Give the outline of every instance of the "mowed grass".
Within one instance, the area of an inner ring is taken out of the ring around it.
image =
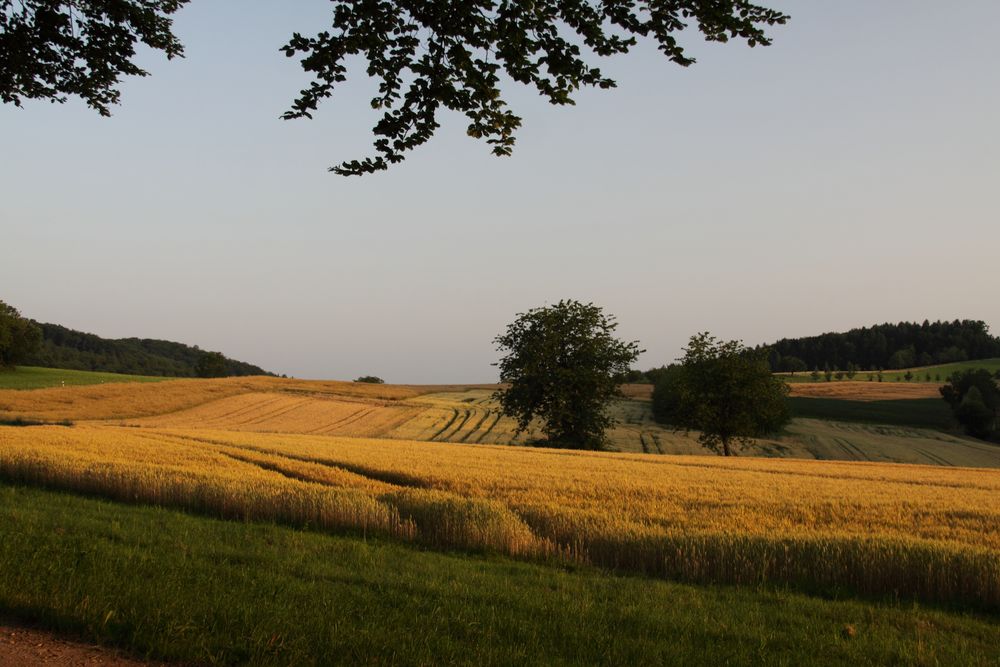
[[[156,508],[128,506],[53,492],[0,484],[0,615],[128,649],[139,656],[201,664],[232,665],[400,664],[819,665],[993,665],[998,661],[997,618],[893,603],[873,604],[849,600],[812,598],[779,589],[684,585],[638,577],[615,576],[585,567],[566,569],[488,557],[435,553],[377,540],[330,536],[267,524],[219,521]]]
[[[923,383],[928,382],[938,384],[944,383],[949,375],[955,372],[980,368],[984,368],[993,373],[1000,371],[1000,358],[951,363],[897,370],[886,370],[882,372],[884,382],[906,382],[905,376],[908,371],[912,374],[911,383]],[[809,382],[814,382],[811,376],[811,371],[797,373],[793,376],[787,373],[779,373],[781,377],[790,383]],[[877,383],[877,371],[861,370],[855,375],[854,381],[868,381],[868,374],[875,375],[873,382]]]
[[[744,458],[667,457],[496,446],[182,429],[41,426],[25,428],[0,427],[0,479],[134,502],[169,506],[227,519],[272,521],[326,531],[379,536],[434,548],[496,553],[532,560],[591,565],[691,582],[788,585],[804,591],[837,590],[879,598],[886,595],[997,611],[1000,604],[1000,470]]]
[[[19,366],[13,371],[0,369],[0,389],[26,390],[52,387],[90,385],[110,383],[157,382],[168,380],[172,378],[97,372],[37,367]]]

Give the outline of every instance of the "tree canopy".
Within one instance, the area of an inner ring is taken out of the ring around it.
[[[785,381],[771,374],[765,351],[749,349],[738,341],[721,342],[706,332],[691,337],[680,364],[669,367],[656,384],[653,395],[654,416],[658,421],[682,428],[700,430],[699,441],[708,448],[728,456],[735,454],[734,445],[773,432],[787,422],[790,416],[785,399],[789,390]]]
[[[0,300],[0,370],[13,368],[17,364],[23,362],[39,345],[41,338],[41,330],[31,321],[22,317],[17,309]]]
[[[195,370],[198,377],[205,378],[212,378],[225,377],[227,374],[227,359],[221,352],[208,351],[201,354],[195,366]]]
[[[104,116],[110,115],[110,106],[119,102],[120,94],[117,88],[123,75],[146,76],[147,72],[134,63],[137,43],[141,43],[172,58],[183,56],[183,48],[172,31],[171,16],[188,0],[0,0],[0,100],[20,106],[22,99],[40,99],[63,103],[68,96],[77,96]]]
[[[827,365],[844,369],[851,364],[864,369],[898,369],[996,357],[1000,357],[1000,337],[992,336],[985,322],[979,320],[925,321],[921,323],[912,322],[889,323],[853,329],[843,333],[826,333],[816,336],[780,340],[767,347],[772,371],[792,370],[783,365],[785,360],[792,356],[810,368],[821,368]]]
[[[36,366],[82,370],[157,376],[190,377],[198,375],[197,365],[203,354],[199,347],[165,340],[132,338],[120,339],[108,339],[49,323],[39,323],[42,333],[41,346],[25,358],[23,363]],[[225,357],[225,376],[273,375],[258,366]]]
[[[981,438],[988,438],[996,433],[998,416],[1000,412],[1000,388],[987,369],[972,369],[954,372],[948,383],[941,387],[940,392],[943,398],[950,406],[956,419],[964,428],[969,435]]]
[[[495,341],[498,351],[505,353],[498,363],[501,382],[510,384],[494,394],[505,414],[518,420],[518,433],[525,431],[536,417],[543,422],[542,430],[550,444],[575,448],[598,449],[603,446],[605,431],[615,423],[605,410],[610,400],[618,395],[621,379],[641,352],[637,342],[623,342],[613,336],[618,323],[595,305],[566,299],[552,306],[533,309],[519,315]]]
[[[332,26],[308,37],[296,32],[281,49],[287,57],[297,57],[313,80],[292,103],[283,119],[309,118],[347,77],[349,63],[359,56],[365,63],[362,71],[378,81],[379,90],[370,105],[384,113],[373,129],[375,155],[346,161],[330,169],[343,176],[377,172],[403,160],[407,152],[426,142],[439,127],[438,113],[444,109],[462,113],[468,120],[467,135],[487,142],[495,156],[511,155],[522,119],[508,108],[501,89],[502,79],[529,86],[554,105],[574,104],[573,94],[582,87],[613,88],[616,82],[592,64],[595,58],[627,53],[640,39],[651,40],[669,61],[685,67],[695,62],[677,38],[692,26],[708,41],[719,42],[741,39],[751,46],[771,44],[765,28],[786,22],[789,16],[745,0],[393,0],[333,1]],[[164,53],[169,58],[183,56],[183,48],[172,31],[172,15],[188,0],[0,0],[0,100],[19,105],[22,98],[64,101],[68,95],[79,96],[104,116],[119,99],[118,83],[123,75],[146,76],[133,61],[137,42]]]

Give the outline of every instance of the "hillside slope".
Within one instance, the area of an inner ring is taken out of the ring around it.
[[[193,346],[164,340],[132,338],[108,339],[49,323],[37,323],[42,330],[43,340],[39,350],[23,362],[26,366],[36,366],[150,376],[197,377],[196,366],[205,351]],[[254,364],[226,358],[226,374],[231,376],[272,375]]]
[[[409,386],[255,377],[205,380],[184,379],[150,383],[124,383],[58,387],[28,391],[0,390],[0,419],[87,422],[156,429],[209,429],[243,433],[295,434],[461,443],[467,445],[530,445],[541,435],[534,429],[517,435],[515,421],[501,415],[486,386]],[[1000,468],[1000,447],[926,428],[884,425],[891,422],[857,424],[806,418],[815,416],[805,411],[778,437],[758,440],[742,450],[742,455],[781,458],[852,460]],[[697,433],[672,430],[653,421],[648,400],[628,399],[615,402],[610,410],[619,423],[609,433],[609,447],[620,452],[660,454],[713,455],[697,441]],[[837,401],[878,407],[887,401]],[[920,405],[927,400],[894,402]]]

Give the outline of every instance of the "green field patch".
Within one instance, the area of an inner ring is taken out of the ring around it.
[[[947,377],[956,372],[984,368],[993,373],[1000,371],[1000,358],[969,361],[906,369],[882,371],[882,382],[906,382],[905,376],[908,371],[911,375],[910,383],[929,382],[937,384],[941,384],[947,381]],[[779,374],[788,382],[815,382],[810,372],[798,372],[794,375],[783,373]],[[873,375],[871,382],[878,382],[878,371],[866,370],[858,370],[852,381],[869,381],[869,375]],[[819,369],[821,374],[824,369]],[[842,380],[847,380],[846,375]],[[824,377],[819,381],[825,381]]]
[[[156,382],[174,379],[169,377],[159,377],[50,368],[19,366],[13,371],[0,371],[0,389],[13,389],[24,390],[65,386],[91,385],[109,383],[136,382]]]

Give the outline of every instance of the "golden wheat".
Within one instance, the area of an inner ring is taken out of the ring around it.
[[[273,432],[370,437],[378,437],[412,419],[424,410],[423,406],[410,405],[404,402],[319,395],[253,392],[211,401],[191,408],[163,415],[127,420],[128,426],[181,427],[202,426],[208,428],[242,431]]]
[[[797,397],[836,398],[846,400],[870,401],[887,400],[899,400],[925,398],[940,398],[939,385],[928,383],[914,383],[851,381],[838,381],[834,382],[789,382],[790,396]],[[627,384],[622,386],[622,392],[628,399],[649,400],[652,396],[653,386],[648,384]]]
[[[271,520],[338,530],[357,530],[444,547],[493,550],[516,556],[568,559],[694,581],[781,582],[804,586],[842,586],[869,593],[892,593],[929,600],[957,601],[993,609],[1000,603],[1000,471],[936,467],[782,460],[647,456],[540,449],[192,429],[138,428],[89,425],[74,427],[0,428],[0,479],[53,486],[127,500],[182,507],[227,517]]]
[[[833,398],[844,400],[867,401],[894,400],[904,400],[926,398],[941,398],[938,384],[926,383],[914,383],[851,381],[839,381],[835,382],[799,383],[790,383],[790,395],[794,397]]]
[[[293,395],[355,397],[386,401],[412,397],[435,388],[420,389],[402,386],[330,381],[310,381],[268,377],[175,380],[155,383],[115,383],[30,390],[0,390],[0,416],[41,419],[98,420],[123,419],[165,414],[191,408],[214,400],[256,392],[281,392]]]

